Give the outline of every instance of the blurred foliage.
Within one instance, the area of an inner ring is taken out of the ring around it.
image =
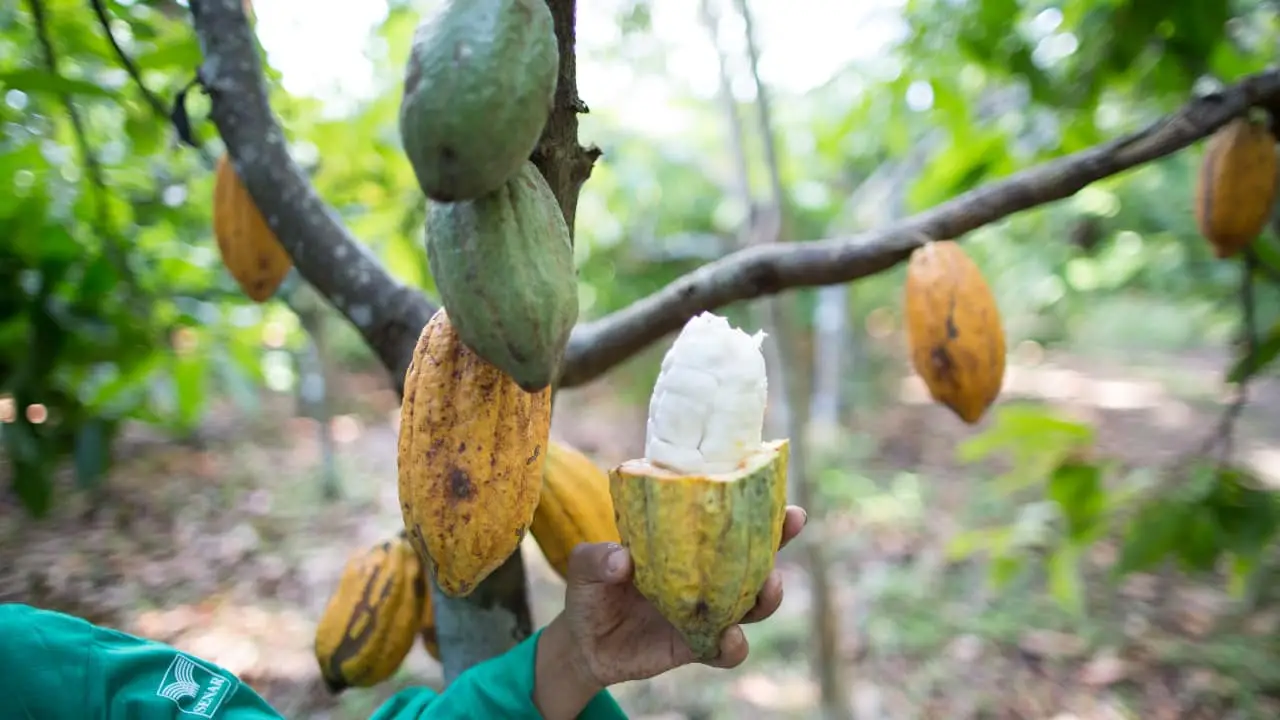
[[[197,154],[177,143],[166,118],[154,112],[120,62],[87,4],[79,0],[39,0],[57,61],[56,71],[42,52],[31,1],[0,6],[0,239],[0,414],[10,415],[0,428],[18,494],[33,513],[48,509],[54,472],[68,464],[86,487],[106,469],[112,439],[124,420],[143,421],[181,434],[196,428],[213,398],[227,395],[249,404],[259,386],[288,386],[279,350],[298,344],[298,321],[283,303],[247,303],[222,268],[209,230],[212,174]],[[1234,80],[1273,59],[1280,26],[1274,2],[1162,3],[1152,0],[910,0],[904,8],[902,41],[874,61],[854,63],[801,97],[778,92],[775,101],[792,240],[853,233],[954,196],[978,184],[1136,128],[1183,102],[1194,89]],[[1194,228],[1188,199],[1199,151],[1195,149],[1093,186],[1070,199],[976,231],[966,244],[1007,308],[1010,337],[1050,343],[1083,336],[1130,342],[1156,324],[1112,328],[1114,303],[1161,308],[1179,333],[1169,345],[1227,338],[1237,323],[1238,263],[1215,262]],[[715,100],[686,93],[677,104],[692,126],[673,136],[593,105],[583,131],[607,151],[580,198],[577,251],[584,321],[619,309],[732,248],[734,231],[744,212],[730,191],[733,165],[723,151],[723,117]],[[367,42],[374,80],[367,99],[338,114],[316,98],[290,95],[270,68],[271,99],[299,162],[356,236],[372,246],[396,278],[434,292],[421,241],[423,201],[399,147],[396,124],[402,70],[418,15],[432,4],[397,0]],[[140,68],[148,89],[168,104],[193,78],[201,56],[184,4],[174,0],[105,0],[112,34]],[[644,0],[614,0],[618,41],[578,64],[607,63],[678,86],[680,69],[665,67],[668,42],[651,29],[651,10]],[[897,314],[900,269],[861,281],[848,293],[855,327],[862,328],[874,312]],[[345,324],[330,335],[332,351],[347,363],[369,364],[371,355]],[[221,153],[203,96],[192,91],[188,110],[210,153]],[[901,168],[905,184],[869,198],[858,188],[887,168]],[[653,349],[618,370],[622,378],[651,381]],[[803,329],[811,324],[813,293],[804,291],[791,320]],[[1272,291],[1259,296],[1259,317],[1275,325],[1279,299]],[[1253,361],[1280,351],[1280,330]],[[74,106],[83,122],[84,143],[77,137],[68,108]],[[869,369],[885,362],[857,342]],[[1264,255],[1280,258],[1274,237],[1266,237]],[[865,375],[857,392],[880,392]]]
[[[1037,560],[1041,560],[1049,591],[1063,608],[1079,614],[1088,611],[1082,560],[1092,544],[1112,536],[1121,538],[1119,556],[1111,571],[1114,579],[1154,569],[1169,560],[1188,573],[1206,574],[1227,567],[1230,590],[1239,598],[1262,566],[1265,551],[1280,531],[1280,498],[1245,470],[1192,455],[1179,465],[1154,472],[1150,467],[1123,472],[1115,462],[1095,456],[1093,429],[1042,408],[1024,404],[1007,404],[995,409],[995,423],[957,448],[958,457],[969,464],[1004,455],[1011,468],[993,480],[996,493],[1025,500],[1010,524],[967,529],[951,539],[948,550],[952,560],[983,553],[989,560],[990,577],[997,589],[1005,586]]]

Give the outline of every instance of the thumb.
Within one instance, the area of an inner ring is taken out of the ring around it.
[[[602,543],[581,543],[575,547],[570,556],[568,567],[568,583],[577,585],[600,584],[616,584],[629,579],[632,569],[631,559],[627,549],[616,543],[604,542]]]

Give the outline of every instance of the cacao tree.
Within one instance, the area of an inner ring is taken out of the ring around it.
[[[101,474],[111,434],[126,417],[193,426],[209,383],[243,384],[257,379],[255,331],[276,309],[265,307],[247,322],[215,304],[238,293],[229,278],[215,273],[213,254],[184,251],[209,246],[193,207],[172,201],[174,193],[209,194],[212,178],[207,124],[191,108],[208,98],[208,116],[248,190],[304,279],[357,331],[399,387],[419,333],[435,310],[422,249],[400,248],[391,263],[356,238],[384,230],[345,223],[316,186],[332,187],[341,158],[304,158],[286,143],[290,128],[309,127],[316,137],[364,132],[383,159],[397,156],[395,143],[376,137],[377,113],[368,127],[328,126],[309,118],[307,104],[279,91],[259,49],[244,0],[191,0],[189,17],[180,3],[91,1],[92,15],[70,0],[32,0],[0,10],[5,33],[30,26],[39,52],[31,65],[18,65],[18,43],[3,46],[5,100],[0,117],[76,148],[89,192],[75,192],[80,174],[54,172],[71,162],[43,156],[36,145],[6,136],[2,162],[14,188],[0,207],[3,222],[0,378],[20,410],[37,402],[60,411],[55,423],[20,414],[3,428],[6,451],[19,492],[47,507],[45,457],[71,455],[86,482]],[[1280,106],[1280,71],[1268,67],[1277,35],[1274,10],[1266,3],[1115,3],[984,0],[962,3],[915,0],[908,4],[909,34],[897,54],[898,72],[884,83],[892,93],[835,92],[824,99],[851,108],[816,134],[816,143],[837,146],[857,127],[869,128],[879,142],[831,155],[834,167],[802,163],[784,148],[786,182],[812,175],[850,189],[886,158],[907,154],[926,121],[908,106],[927,94],[929,114],[942,120],[940,149],[929,157],[909,199],[919,214],[854,236],[749,247],[709,262],[690,261],[649,277],[652,293],[629,290],[573,329],[558,387],[585,385],[649,347],[695,314],[743,300],[872,277],[898,266],[925,239],[956,239],[1019,212],[1075,196],[1095,183],[1176,154],[1253,108]],[[448,677],[507,648],[532,631],[518,552],[465,601],[436,595],[438,635]],[[576,91],[575,0],[550,0],[560,57],[554,106],[532,159],[555,195],[571,233],[579,210],[579,193],[602,153],[578,142],[578,117],[590,103]],[[124,127],[128,152],[147,158],[104,180],[102,154],[86,138]],[[129,56],[111,33],[118,23],[170,35],[148,53]],[[172,352],[185,325],[212,327],[218,340],[212,355]],[[170,120],[194,151],[163,162],[157,116]],[[1275,330],[1246,360],[1255,370],[1280,352]],[[404,208],[400,223],[411,228],[422,223],[418,197],[390,198]],[[819,237],[825,224],[796,207],[797,237]],[[994,123],[1011,98],[1029,108],[1012,123]],[[1186,282],[1148,267],[1133,274],[1152,284]],[[381,173],[405,173],[403,161],[361,171],[376,185]],[[1045,60],[1053,46],[1071,42],[1078,50],[1057,64]],[[166,86],[152,89],[141,69],[171,71]],[[81,43],[73,64],[61,62],[58,41]],[[1113,122],[1101,110],[1119,99],[1132,111]],[[1059,133],[1037,132],[1046,121],[1059,125]],[[110,374],[97,369],[101,358],[113,361]],[[123,69],[111,82],[87,81]],[[36,186],[24,171],[52,180]],[[974,70],[956,83],[955,67]],[[1219,265],[1217,283],[1232,273]],[[70,212],[86,222],[64,223]]]

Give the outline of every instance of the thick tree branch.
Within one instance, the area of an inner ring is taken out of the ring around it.
[[[244,185],[291,256],[300,274],[356,327],[390,372],[396,387],[400,389],[418,335],[436,309],[421,293],[396,281],[367,248],[349,233],[332,209],[318,195],[299,166],[290,158],[282,129],[272,113],[254,36],[248,25],[242,0],[193,0],[190,4],[204,59],[199,76],[212,101],[211,118],[216,125]]]
[[[568,388],[590,381],[663,336],[678,329],[692,315],[737,301],[800,287],[843,283],[887,270],[905,259],[924,237],[958,239],[963,234],[1023,210],[1067,198],[1093,182],[1179,151],[1203,138],[1250,107],[1280,100],[1280,68],[1250,76],[1222,91],[1192,100],[1177,112],[1140,131],[1015,174],[972,191],[885,228],[845,238],[747,248],[703,266],[669,284],[664,289],[604,318],[574,328],[559,386]]]

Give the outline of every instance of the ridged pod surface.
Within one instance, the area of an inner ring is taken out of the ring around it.
[[[419,627],[422,604],[427,595],[426,579],[419,559],[406,539],[402,537],[381,543],[351,558],[345,565],[336,590],[329,600],[317,625],[314,649],[323,679],[331,692],[337,693],[349,687],[370,687],[387,679],[397,670],[412,647]]]
[[[611,499],[608,474],[583,453],[567,444],[551,441],[548,450],[541,496],[531,524],[530,531],[549,563],[561,577],[567,579],[569,556],[579,543],[620,542]]]
[[[468,348],[455,331],[444,308],[439,309],[422,330],[405,378],[398,444],[399,497],[407,535],[424,561],[428,563],[441,590],[451,597],[466,596],[517,549],[538,505],[551,417],[551,388],[532,393],[522,390],[510,377]]]
[[[292,258],[283,247],[238,177],[227,155],[223,154],[218,160],[215,172],[213,212],[213,231],[223,263],[246,295],[252,300],[259,303],[265,302],[275,293],[293,265]]]
[[[1197,179],[1195,194],[1195,216],[1200,232],[1211,244],[1218,259],[1230,257],[1245,249],[1263,230],[1271,215],[1277,192],[1277,166],[1276,139],[1262,122],[1239,117],[1220,128],[1208,141]]]
[[[758,593],[773,568],[785,514],[789,440],[760,441],[767,384],[761,344],[764,334],[748,335],[714,314],[704,313],[689,320],[665,356],[650,402],[645,459],[628,460],[610,471],[610,490],[620,537],[633,556],[635,586],[681,634],[699,660],[716,656],[720,635],[754,606]]]
[[[716,656],[721,634],[753,607],[760,590],[774,566],[785,514],[789,441],[765,441],[760,449],[745,461],[743,469],[719,475],[690,474],[671,471],[644,460],[630,460],[610,471],[611,489],[620,534],[633,559],[635,586],[678,629],[699,660]]]
[[[431,272],[454,327],[464,343],[486,360],[504,371],[528,392],[545,388],[555,379],[579,311],[577,277],[568,229],[560,207],[543,177],[531,162],[525,162],[519,171],[498,190],[477,200],[452,203],[429,202],[426,226],[426,249]]]
[[[979,268],[953,240],[927,242],[915,250],[908,261],[905,288],[906,330],[912,365],[925,383],[933,399],[950,409],[967,424],[976,423],[1001,392],[1006,364],[1006,342],[999,310],[995,299]]]
[[[451,0],[417,27],[406,69],[399,124],[402,143],[420,187],[429,199],[446,202],[474,199],[496,190],[530,157],[545,125],[553,103],[559,68],[559,54],[552,16],[545,0]]]

